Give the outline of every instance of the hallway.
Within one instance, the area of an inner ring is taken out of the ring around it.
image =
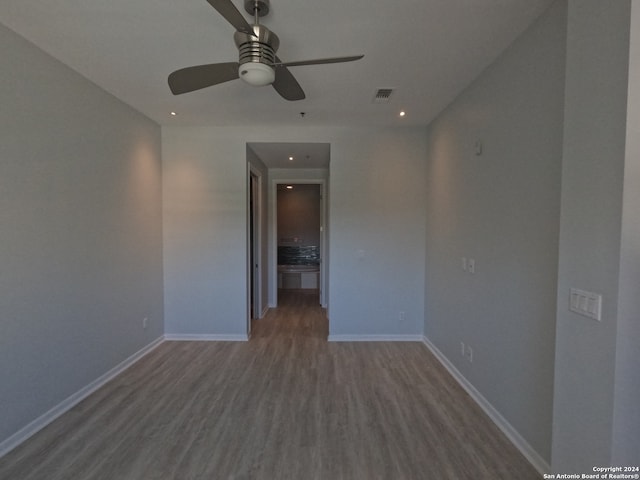
[[[278,293],[278,308],[269,310],[262,319],[252,321],[252,340],[261,338],[287,336],[292,338],[296,336],[326,340],[328,336],[328,320],[326,316],[326,310],[319,305],[319,295],[317,290],[307,289],[280,289]]]

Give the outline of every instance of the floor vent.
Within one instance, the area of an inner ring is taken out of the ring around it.
[[[388,103],[395,89],[391,88],[381,88],[376,91],[373,99],[373,103]]]

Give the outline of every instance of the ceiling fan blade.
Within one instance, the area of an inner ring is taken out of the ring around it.
[[[219,14],[223,16],[236,30],[249,35],[255,36],[252,26],[247,21],[237,8],[234,5],[231,0],[206,0],[210,5],[217,10]]]
[[[189,67],[178,70],[171,73],[168,78],[168,83],[173,94],[177,95],[193,91],[239,78],[237,62],[229,62],[225,63],[209,64]]]
[[[278,64],[275,69],[275,79],[273,83],[274,89],[285,99],[291,101],[303,100],[306,97],[304,92],[295,78],[287,68],[287,67],[283,65],[278,57],[276,57],[276,61]]]
[[[355,61],[362,59],[365,55],[358,55],[354,56],[340,57],[320,59],[301,61],[278,63],[274,64],[274,66],[278,67],[282,66],[287,67],[307,65],[327,64],[336,63],[348,62]]]

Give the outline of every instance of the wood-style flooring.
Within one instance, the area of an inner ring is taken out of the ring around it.
[[[250,342],[165,342],[147,356],[0,460],[0,480],[98,480],[282,479],[363,480],[463,479],[520,480],[541,478],[533,468],[442,367],[425,346],[419,343],[327,343],[328,324],[316,294],[299,291],[280,296],[280,306],[253,324]]]

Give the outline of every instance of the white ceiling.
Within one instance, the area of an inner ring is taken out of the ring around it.
[[[34,2],[22,0],[1,0],[0,7],[1,22],[114,95],[163,125],[263,125],[269,122],[285,125],[360,125],[365,126],[426,125],[521,33],[554,0],[271,0],[271,13],[260,21],[280,36],[279,58],[289,61],[358,54],[366,54],[362,61],[341,64],[294,67],[290,69],[306,92],[307,99],[297,102],[284,101],[271,87],[252,87],[239,80],[174,97],[167,86],[167,75],[176,69],[197,64],[237,61],[237,50],[233,41],[234,29],[204,0],[54,0]],[[389,104],[373,104],[372,99],[377,88],[397,88]],[[232,0],[244,14],[243,0]],[[403,119],[397,116],[402,108],[408,113]]]
[[[269,168],[288,169],[286,168],[321,169],[328,169],[330,161],[330,143],[287,143],[269,142],[267,143],[249,143],[248,146],[265,164]]]

